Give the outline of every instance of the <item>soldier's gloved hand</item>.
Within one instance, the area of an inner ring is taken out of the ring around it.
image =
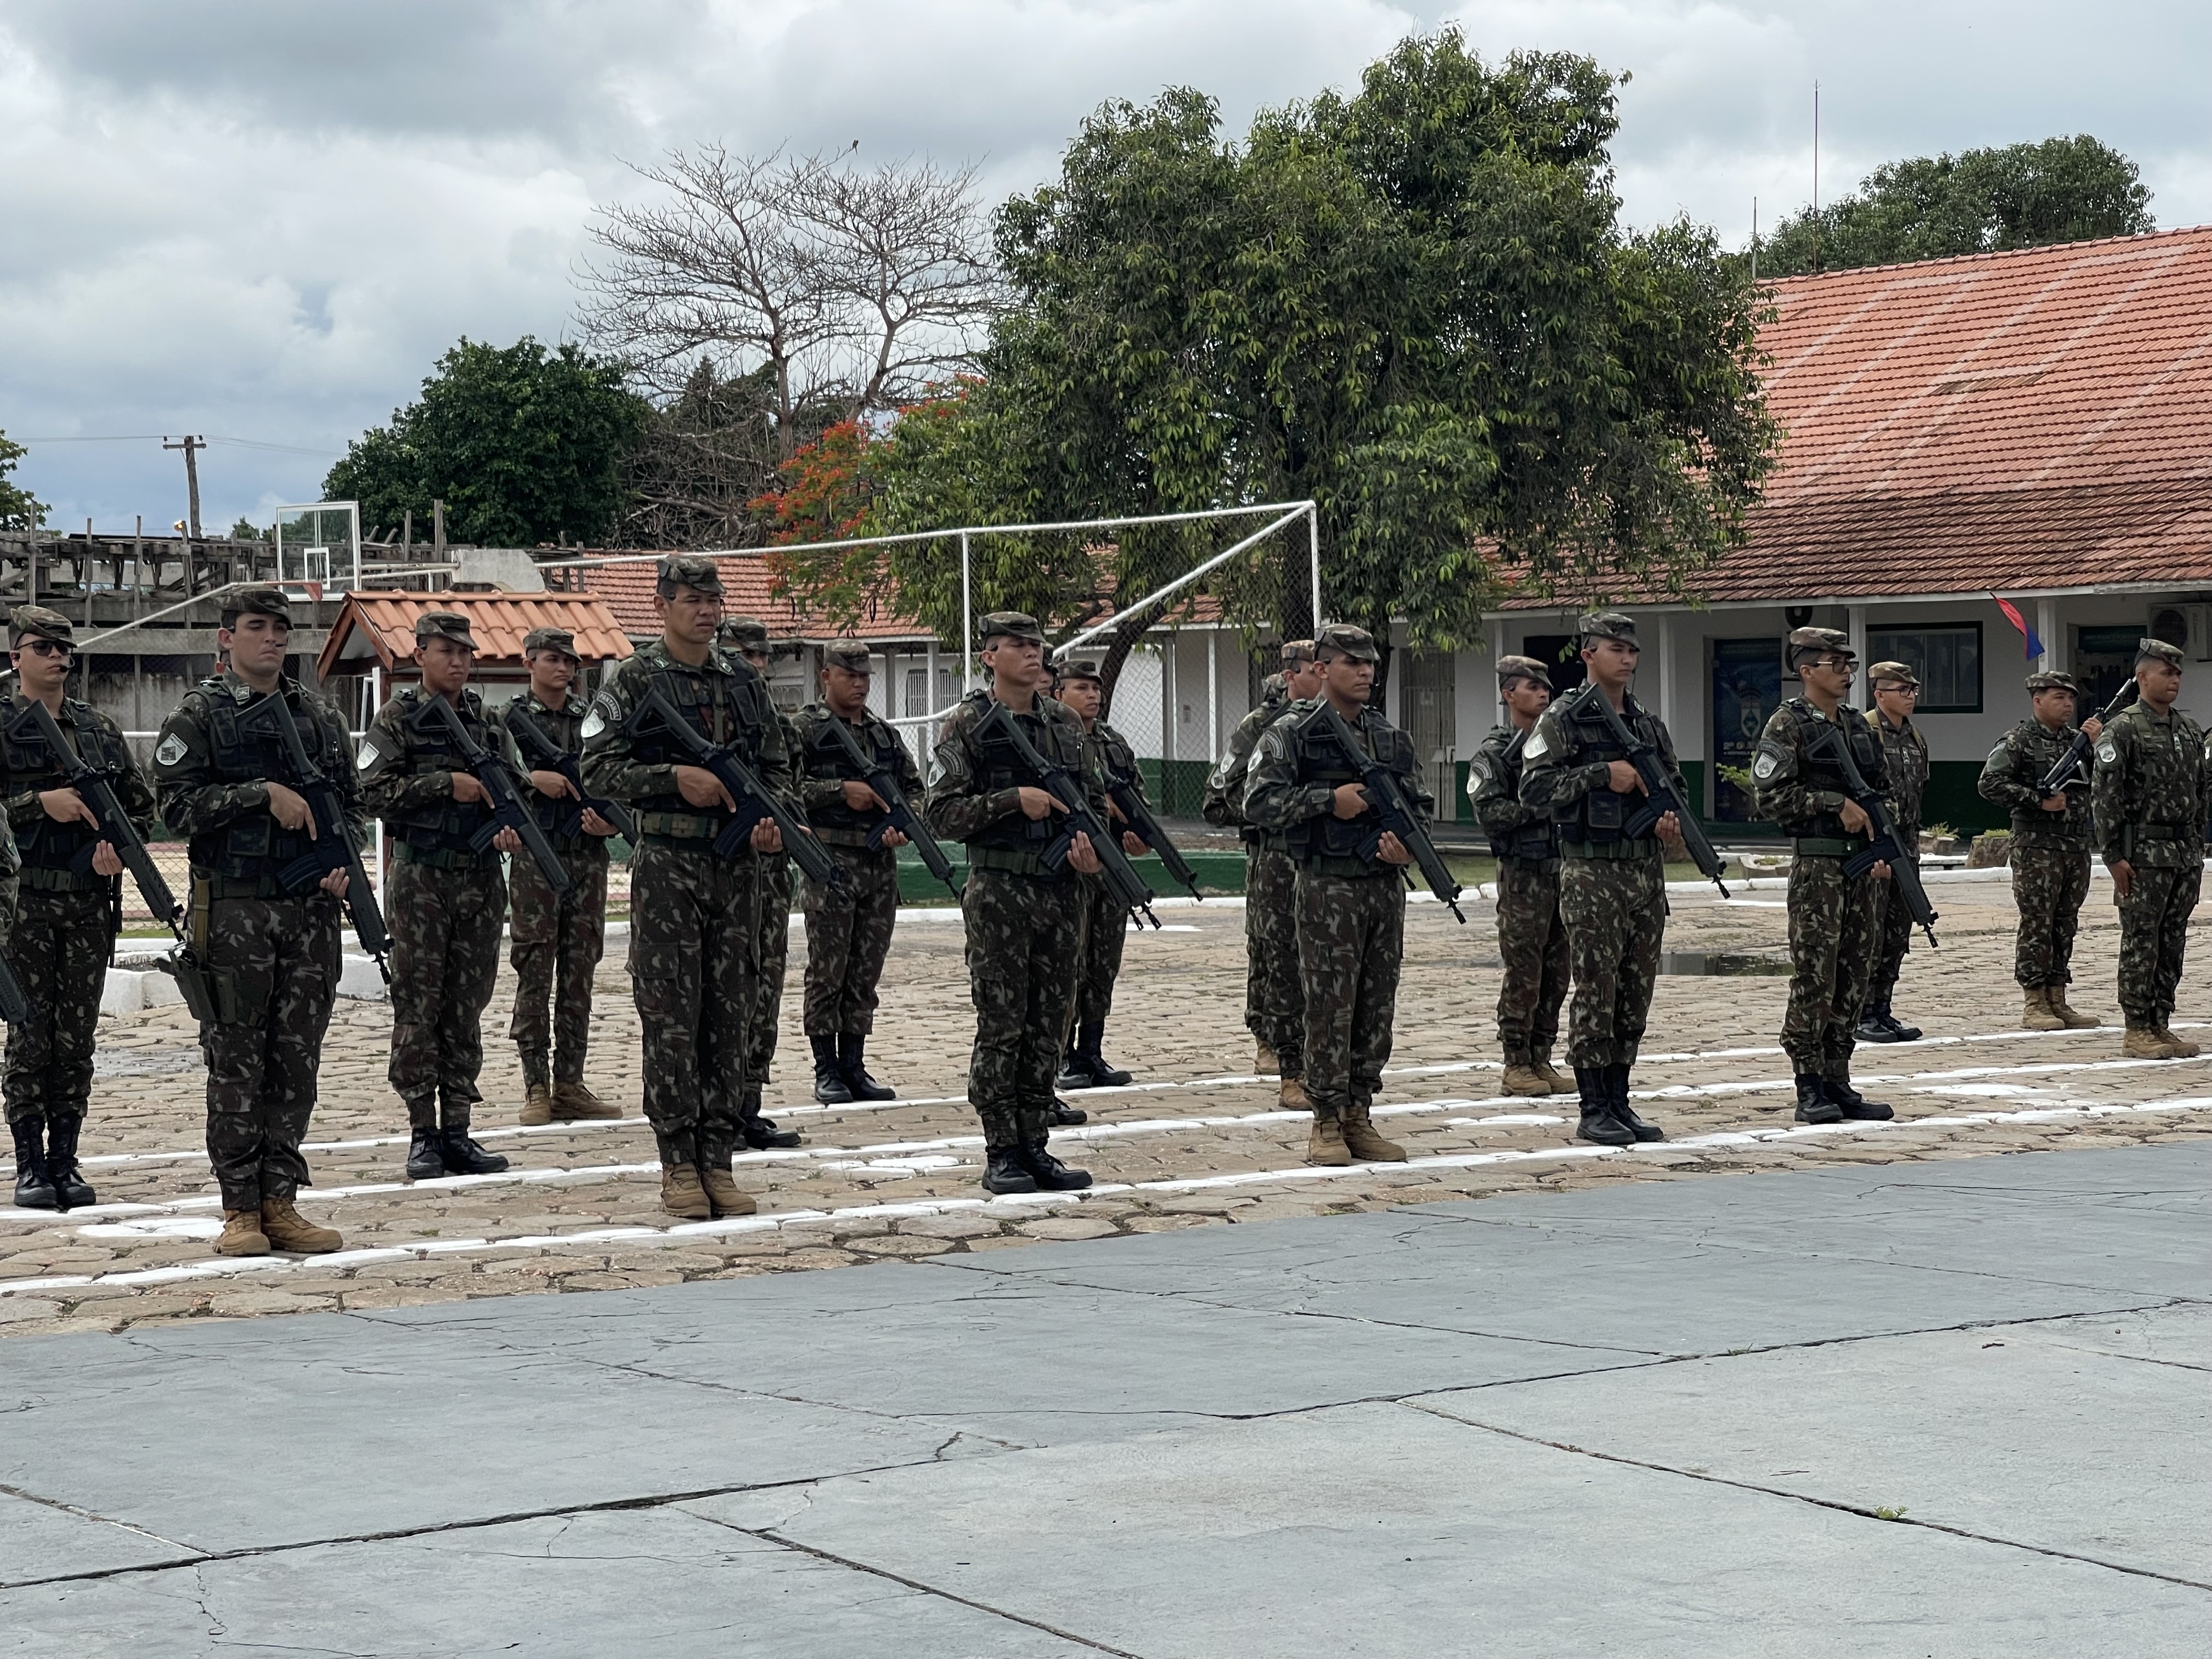
[[[586,808],[581,816],[581,826],[586,834],[601,837],[611,836],[617,833],[616,827],[600,816],[595,810]]]
[[[1122,846],[1126,854],[1132,857],[1144,856],[1150,852],[1149,845],[1133,831],[1125,830],[1121,836]]]
[[[580,793],[562,773],[550,769],[532,769],[528,775],[532,787],[540,794],[553,798],[574,797]]]
[[[60,823],[81,822],[97,826],[97,817],[74,787],[64,787],[40,792],[38,797],[40,806],[49,818]]]
[[[472,772],[456,771],[450,773],[453,799],[459,804],[486,803],[489,799],[489,793]]]
[[[1066,812],[1066,806],[1048,791],[1036,786],[1019,786],[1018,789],[1020,810],[1026,817],[1033,821],[1042,820],[1054,811]]]
[[[763,817],[753,827],[749,843],[757,853],[773,854],[784,850],[785,843],[780,827],[772,817]]]
[[[888,805],[867,781],[858,780],[846,780],[841,785],[844,804],[853,811],[889,811]]]
[[[1839,815],[1844,830],[1849,834],[1871,833],[1871,822],[1864,810],[1854,800],[1846,798],[1840,805]]]
[[[307,801],[300,793],[282,783],[271,781],[265,783],[268,799],[268,811],[286,830],[307,830],[311,840],[316,838],[317,828]]]
[[[1071,836],[1067,856],[1068,864],[1081,874],[1097,874],[1103,867],[1100,859],[1087,834],[1079,831]]]
[[[2133,873],[2131,863],[2124,859],[2112,862],[2110,867],[2114,881],[2117,896],[2124,900],[2129,896],[2132,884]]]
[[[349,884],[349,872],[342,869],[328,872],[321,879],[319,885],[322,891],[336,898],[343,900]]]
[[[689,805],[703,808],[719,807],[735,812],[736,805],[727,790],[714,773],[702,768],[678,764],[672,769],[679,792]]]
[[[1333,793],[1332,812],[1336,818],[1342,820],[1356,818],[1368,809],[1369,804],[1364,785],[1354,783],[1347,783],[1336,787]]]
[[[1378,836],[1377,854],[1383,862],[1397,866],[1404,866],[1412,862],[1412,855],[1400,839],[1392,832],[1385,830]]]
[[[120,857],[111,842],[102,840],[96,844],[92,861],[92,871],[95,874],[107,878],[123,874],[124,866]]]

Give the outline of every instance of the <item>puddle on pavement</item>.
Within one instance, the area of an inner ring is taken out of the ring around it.
[[[1693,976],[1786,976],[1792,971],[1788,957],[1742,952],[1675,951],[1663,951],[1661,972],[1664,975]]]

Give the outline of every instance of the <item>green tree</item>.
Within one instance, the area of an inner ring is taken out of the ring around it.
[[[9,482],[9,477],[27,451],[24,447],[7,439],[4,431],[0,431],[0,531],[26,532],[39,529],[44,523],[46,507],[25,489]]]
[[[1876,169],[1850,196],[1782,221],[1759,252],[1760,274],[1776,276],[2015,249],[2148,232],[2156,228],[2149,209],[2150,195],[2130,158],[2087,135],[1889,162]]]
[[[528,336],[504,349],[465,338],[443,356],[416,401],[356,440],[325,481],[327,498],[359,500],[364,525],[396,526],[408,511],[427,520],[434,498],[445,501],[449,538],[477,544],[526,546],[559,540],[587,543],[604,538],[619,521],[626,500],[624,463],[647,429],[651,406],[624,387],[620,367],[593,359],[571,343],[550,351]]]

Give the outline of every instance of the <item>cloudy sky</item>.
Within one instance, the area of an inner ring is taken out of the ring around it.
[[[2179,2],[2002,0],[1504,0],[1453,7],[1340,0],[0,0],[0,429],[34,447],[21,472],[63,526],[164,525],[184,513],[181,461],[158,438],[191,430],[217,441],[203,461],[204,520],[211,526],[314,497],[346,440],[412,396],[432,360],[456,338],[562,337],[574,307],[572,270],[592,204],[637,191],[622,161],[714,138],[743,150],[859,144],[862,160],[920,155],[979,164],[993,198],[1047,178],[1080,117],[1100,102],[1189,83],[1216,95],[1233,131],[1259,106],[1355,83],[1361,67],[1405,34],[1455,18],[1481,52],[1572,48],[1632,74],[1615,157],[1627,216],[1643,224],[1684,211],[1745,242],[1755,196],[1767,221],[1809,197],[1811,84],[1821,82],[1824,198],[1885,159],[2087,131],[2139,161],[2162,227],[2212,222],[2212,145],[2203,117],[2212,12]]]

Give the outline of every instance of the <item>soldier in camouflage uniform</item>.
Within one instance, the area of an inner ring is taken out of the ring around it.
[[[481,1017],[495,984],[507,891],[501,854],[520,851],[520,837],[506,829],[482,852],[471,842],[490,817],[489,795],[443,732],[422,721],[431,697],[450,700],[478,744],[503,753],[506,734],[486,719],[481,697],[467,685],[476,647],[465,616],[431,611],[416,619],[416,653],[422,684],[402,688],[378,711],[360,745],[356,763],[367,808],[386,822],[391,867],[386,881],[387,923],[392,941],[391,993],[393,1024],[387,1078],[408,1109],[411,1140],[405,1169],[410,1180],[504,1170],[507,1159],[484,1151],[469,1134],[483,1058]]]
[[[866,1072],[866,1048],[878,1004],[878,988],[892,939],[899,900],[898,849],[908,838],[887,823],[887,805],[856,769],[830,723],[842,720],[862,755],[882,760],[916,810],[924,789],[919,769],[896,731],[868,709],[871,659],[866,644],[847,641],[825,648],[822,672],[823,699],[802,708],[793,722],[804,808],[820,840],[845,873],[843,883],[824,889],[807,882],[804,890],[807,957],[802,1018],[815,1061],[814,1097],[825,1105],[895,1098],[895,1091]]]
[[[190,842],[189,934],[222,1017],[199,1030],[206,1064],[207,1145],[225,1216],[216,1251],[234,1255],[337,1250],[343,1240],[336,1231],[311,1224],[297,1212],[295,1193],[312,1181],[301,1147],[316,1102],[320,1055],[342,972],[342,902],[348,895],[349,872],[338,868],[295,893],[283,877],[325,839],[362,846],[368,836],[351,734],[333,705],[284,672],[290,636],[289,600],[280,588],[257,586],[227,599],[216,640],[222,668],[192,688],[165,722],[153,756],[162,822]],[[311,763],[344,803],[346,823],[322,824],[291,781],[292,768],[272,719],[290,720]]]
[[[750,1025],[751,1037],[746,1060],[747,1088],[741,1105],[740,1133],[746,1145],[756,1150],[793,1147],[802,1143],[799,1133],[783,1129],[763,1115],[763,1095],[778,1046],[794,893],[793,872],[787,852],[759,854],[761,878],[756,888],[757,915],[755,981],[759,1003]],[[757,618],[741,617],[725,621],[717,635],[723,645],[737,651],[767,685],[772,659],[768,625]],[[787,752],[798,765],[797,736],[792,718],[775,708]]]
[[[1497,1015],[1498,1036],[1504,1058],[1504,1088],[1510,1094],[1534,1096],[1569,1092],[1574,1086],[1550,1061],[1568,985],[1568,943],[1559,908],[1559,860],[1551,818],[1521,802],[1522,749],[1552,698],[1552,686],[1546,665],[1523,655],[1502,656],[1497,668],[1508,720],[1487,734],[1470,761],[1467,787],[1474,819],[1487,836],[1498,865],[1497,928],[1504,971]]]
[[[1793,972],[1781,1041],[1794,1066],[1797,1120],[1811,1123],[1890,1119],[1893,1109],[1860,1096],[1850,1083],[1850,1063],[1875,948],[1875,887],[1888,872],[1882,864],[1856,878],[1845,873],[1845,862],[1869,845],[1872,821],[1846,792],[1845,773],[1827,746],[1841,738],[1869,787],[1887,795],[1889,787],[1881,742],[1862,717],[1844,704],[1856,661],[1846,634],[1808,626],[1789,635],[1789,661],[1802,682],[1804,696],[1785,700],[1766,723],[1751,766],[1754,811],[1791,835],[1794,852],[1788,898]]]
[[[738,806],[711,770],[695,765],[659,728],[632,732],[632,720],[647,690],[657,684],[696,730],[745,757],[765,789],[795,813],[797,775],[765,682],[738,653],[715,644],[724,591],[715,562],[702,556],[670,556],[659,564],[654,601],[665,633],[616,668],[595,700],[582,730],[586,791],[626,802],[637,815],[641,841],[633,857],[629,968],[643,1033],[644,1104],[663,1163],[662,1203],[670,1213],[693,1219],[753,1213],[756,1200],[735,1184],[732,1167],[750,1079],[747,1066],[760,1006],[757,935],[763,856],[783,851],[782,834],[773,818],[762,818],[736,857],[723,859],[713,845]]]
[[[1267,679],[1261,703],[1237,725],[1226,751],[1208,779],[1202,810],[1208,823],[1239,830],[1247,854],[1245,921],[1248,967],[1245,1023],[1257,1041],[1256,1068],[1263,1075],[1279,1074],[1279,1100],[1285,1109],[1310,1112],[1313,1104],[1303,1084],[1304,1004],[1296,919],[1296,868],[1280,835],[1252,823],[1243,812],[1250,757],[1264,731],[1295,702],[1320,696],[1323,677],[1310,640],[1287,641],[1281,647],[1282,672]]]
[[[1057,1081],[1060,1087],[1079,1089],[1128,1085],[1133,1074],[1111,1065],[1103,1055],[1103,1033],[1121,963],[1127,928],[1127,910],[1103,878],[1085,884],[1082,955],[1071,1020],[1073,1034]],[[1095,660],[1079,659],[1063,666],[1061,699],[1085,723],[1092,764],[1109,787],[1129,787],[1143,796],[1143,786],[1133,750],[1126,738],[1101,718],[1103,684]],[[1122,849],[1132,858],[1143,856],[1151,849],[1133,830],[1120,831]],[[1109,828],[1121,817],[1109,798]]]
[[[2173,707],[2180,689],[2183,652],[2161,640],[2140,639],[2136,669],[2138,700],[2112,719],[2097,744],[2093,811],[2099,850],[2112,874],[2121,919],[2118,996],[2127,1024],[2123,1053],[2131,1058],[2181,1058],[2197,1055],[2199,1046],[2173,1035],[2169,1024],[2184,965],[2187,925],[2200,894],[2206,818],[2212,807],[2212,763],[2203,728]]]
[[[620,1117],[620,1109],[599,1098],[583,1080],[589,1042],[594,971],[604,953],[610,838],[616,828],[588,808],[575,822],[574,788],[560,771],[542,767],[530,771],[532,811],[572,882],[565,894],[556,894],[532,857],[514,860],[508,882],[510,961],[517,979],[509,1036],[517,1045],[526,1094],[518,1121],[524,1125]],[[570,690],[580,666],[570,630],[541,626],[525,635],[530,684],[518,697],[493,711],[489,719],[508,737],[507,750],[520,759],[530,752],[514,740],[507,721],[518,710],[562,749],[580,754],[587,704]]]
[[[1321,696],[1297,702],[1262,733],[1250,763],[1243,809],[1249,820],[1282,836],[1297,867],[1296,904],[1304,1011],[1304,1083],[1315,1112],[1305,1161],[1320,1166],[1405,1160],[1406,1151],[1375,1131],[1370,1113],[1392,1047],[1396,994],[1402,963],[1406,867],[1412,855],[1396,836],[1382,830],[1363,782],[1362,759],[1380,759],[1400,775],[1407,803],[1425,821],[1433,808],[1409,740],[1369,703],[1378,653],[1366,630],[1341,623],[1322,629],[1315,643],[1324,680]],[[1365,750],[1364,757],[1346,754],[1324,711],[1334,710]]]
[[[8,958],[33,1012],[31,1021],[11,1029],[0,1082],[17,1160],[17,1203],[21,1207],[72,1209],[93,1204],[96,1195],[81,1175],[76,1147],[89,1099],[100,997],[119,918],[120,855],[96,833],[96,820],[40,736],[20,723],[32,698],[44,702],[83,760],[102,769],[131,823],[143,837],[153,827],[155,799],[115,721],[65,693],[76,646],[70,621],[42,605],[20,605],[12,614],[15,690],[0,702],[0,788],[20,850],[19,895]]]
[[[1601,714],[1586,698],[1605,696],[1638,741],[1656,750],[1680,799],[1688,799],[1665,723],[1638,704],[1629,690],[1641,654],[1634,622],[1623,613],[1601,611],[1579,619],[1576,639],[1591,690],[1547,707],[1522,748],[1522,805],[1550,818],[1559,843],[1560,909],[1573,987],[1569,1012],[1568,1054],[1579,1098],[1578,1136],[1600,1144],[1619,1146],[1665,1138],[1630,1103],[1630,1077],[1647,1023],[1668,912],[1662,845],[1679,842],[1680,828],[1670,813],[1638,837],[1626,833],[1644,806],[1642,779]]]
[[[934,836],[967,843],[969,873],[962,902],[976,1030],[969,1075],[968,1095],[982,1123],[988,1152],[983,1187],[994,1193],[1079,1189],[1091,1184],[1090,1175],[1061,1164],[1048,1149],[1055,1076],[1078,967],[1085,882],[1099,872],[1098,856],[1086,836],[1074,835],[1059,868],[1042,856],[1060,833],[1052,822],[1064,809],[1002,732],[978,731],[995,707],[1003,707],[1038,754],[1081,779],[1097,820],[1107,822],[1101,781],[1089,768],[1081,720],[1041,690],[1048,681],[1041,628],[1033,618],[1018,612],[994,612],[982,618],[983,659],[992,684],[967,694],[942,725],[934,752],[937,776],[926,794],[925,819]]]
[[[2065,672],[2045,672],[2027,677],[2033,714],[2006,735],[1990,751],[1978,783],[1978,794],[2010,812],[2009,855],[2018,920],[2014,975],[2024,994],[2023,1026],[2032,1030],[2087,1029],[2101,1022],[2069,1006],[2070,955],[2091,878],[2091,755],[2084,755],[2071,785],[2046,798],[2038,786],[2075,741],[2078,684]],[[2102,735],[2102,725],[2093,717],[2080,728],[2092,745]]]
[[[1925,787],[1930,772],[1926,738],[1911,719],[1921,690],[1915,672],[1905,663],[1889,661],[1875,664],[1867,675],[1875,701],[1863,717],[1881,741],[1887,768],[1899,842],[1917,860]],[[1875,889],[1876,946],[1856,1034],[1859,1042],[1891,1042],[1916,1041],[1923,1035],[1919,1028],[1903,1024],[1894,1016],[1891,1005],[1914,927],[1901,892],[1894,882],[1880,882]]]

